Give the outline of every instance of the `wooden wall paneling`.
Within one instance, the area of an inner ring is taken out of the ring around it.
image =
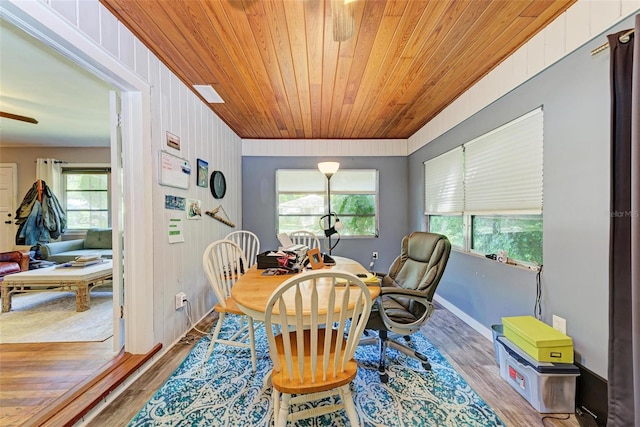
[[[96,42],[100,44],[100,9],[102,6],[97,2],[91,2],[83,1],[77,3],[78,11],[78,27],[88,36]]]

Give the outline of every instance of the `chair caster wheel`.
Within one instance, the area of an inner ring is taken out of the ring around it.
[[[381,373],[380,376],[381,383],[385,384],[389,382],[388,381],[389,377],[387,373]]]
[[[428,362],[423,362],[422,365],[425,370],[430,371],[431,371],[432,368],[430,363]]]
[[[408,335],[407,335],[403,336],[403,337],[408,344],[410,341],[410,336]]]

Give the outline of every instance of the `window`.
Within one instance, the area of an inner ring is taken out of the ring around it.
[[[278,221],[277,225],[278,233],[288,233],[298,230],[307,230],[323,237],[323,228],[320,223],[320,218],[328,212],[328,204],[326,199],[327,187],[327,178],[317,170],[276,170],[276,182],[278,210]],[[346,170],[338,171],[331,179],[331,210],[336,213],[344,227],[340,232],[341,236],[377,236],[378,222],[377,216],[378,186],[378,170]]]
[[[63,174],[64,205],[67,216],[67,226],[69,230],[79,230],[93,228],[107,228],[111,226],[110,207],[110,170],[103,168],[96,169],[88,168],[79,169],[65,168]]]
[[[447,235],[454,246],[461,250],[489,254],[505,251],[512,260],[527,263],[542,263],[543,117],[541,107],[465,144],[425,163],[425,212],[429,230]]]

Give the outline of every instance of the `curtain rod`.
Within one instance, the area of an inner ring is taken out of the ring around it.
[[[56,160],[55,162],[54,160],[54,164],[65,164],[69,162],[64,161]],[[49,162],[45,160],[44,163],[48,163]],[[36,161],[33,162],[37,163],[37,159]]]
[[[631,34],[634,34],[634,29],[631,29],[620,35],[619,39],[622,43],[626,43],[629,41]],[[591,51],[591,56],[593,56],[609,48],[609,46],[608,42],[605,42],[605,43]]]

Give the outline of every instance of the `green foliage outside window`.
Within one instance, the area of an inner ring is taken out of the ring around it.
[[[375,195],[344,195],[340,194],[332,196],[332,208],[337,214],[344,227],[340,233],[344,236],[372,236],[376,234],[375,211]]]
[[[73,229],[105,228],[109,227],[109,205],[108,182],[109,177],[108,173],[103,172],[99,173],[85,173],[87,172],[78,173],[68,172],[64,174],[65,180],[65,191],[66,209],[68,228]]]
[[[464,246],[463,223],[463,216],[441,216],[433,215],[429,217],[429,231],[447,236],[452,245],[461,248]]]
[[[508,257],[516,260],[542,264],[543,259],[542,246],[543,231],[541,215],[516,215],[512,216],[472,216],[472,249],[487,254],[496,253],[503,250],[507,252]]]
[[[323,230],[320,224],[320,217],[327,213],[323,196],[318,194],[281,194],[279,196],[279,221],[278,228],[279,232],[289,233],[299,230],[309,230],[323,237]],[[337,213],[340,220],[344,227],[339,233],[343,236],[375,236],[376,229],[375,195],[363,195],[340,194],[332,196],[331,206],[333,211]]]

